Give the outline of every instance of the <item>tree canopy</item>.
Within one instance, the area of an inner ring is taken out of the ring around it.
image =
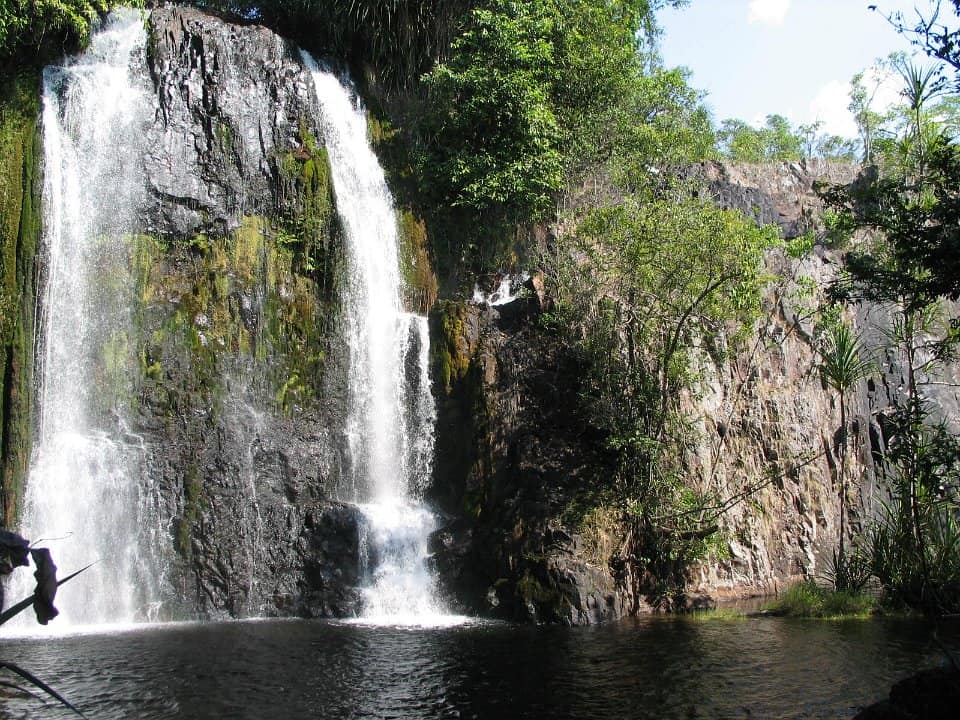
[[[38,58],[57,52],[68,52],[82,46],[88,38],[92,23],[98,16],[119,5],[142,5],[142,0],[123,2],[112,0],[0,0],[0,62],[9,61],[19,54]]]

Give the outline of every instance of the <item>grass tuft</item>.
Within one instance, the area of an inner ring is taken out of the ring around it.
[[[876,611],[876,600],[871,595],[848,591],[837,591],[819,586],[812,581],[804,581],[791,586],[775,601],[764,606],[763,610],[769,614],[791,617],[803,617],[828,619],[868,617]]]

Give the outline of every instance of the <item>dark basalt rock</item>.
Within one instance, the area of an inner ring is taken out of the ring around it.
[[[300,124],[304,121],[314,137],[320,136],[315,124],[319,114],[310,76],[300,60],[296,46],[262,27],[229,24],[189,8],[166,7],[155,10],[150,17],[151,43],[148,58],[158,101],[157,119],[149,134],[146,173],[150,190],[158,200],[159,212],[143,219],[147,231],[184,238],[201,231],[221,233],[238,228],[242,215],[273,214],[293,200],[282,192],[280,156],[300,148]]]
[[[327,169],[312,79],[293,45],[261,27],[231,24],[189,8],[163,7],[151,12],[147,56],[158,104],[145,162],[147,189],[156,202],[142,220],[145,232],[136,252],[139,300],[132,372],[137,379],[130,442],[142,449],[143,473],[153,488],[147,515],[161,518],[162,527],[153,531],[167,561],[162,580],[163,614],[173,618],[291,615],[332,617],[357,615],[360,605],[362,515],[356,507],[333,501],[341,465],[345,394],[342,359],[330,337],[338,304],[332,292],[341,244],[333,226],[312,225],[311,237],[300,237],[288,218],[300,216],[306,191],[327,192],[326,187],[304,185],[302,171],[308,162],[314,180]],[[298,262],[296,253],[310,247],[324,250]],[[332,195],[312,197],[312,208],[332,200]]]
[[[896,683],[891,689],[889,699],[870,706],[862,710],[856,715],[854,720],[951,720],[957,716],[957,711],[960,706],[960,672],[953,668],[934,668],[921,671]]]
[[[544,303],[533,287],[528,295],[503,305],[444,304],[431,316],[432,342],[439,349],[442,366],[434,377],[450,374],[450,387],[435,383],[438,410],[436,466],[431,498],[451,519],[432,535],[430,548],[442,587],[451,604],[468,613],[539,623],[587,624],[619,619],[633,606],[631,594],[617,585],[608,569],[591,564],[580,537],[557,520],[578,488],[594,482],[583,475],[595,463],[596,442],[573,412],[569,394],[577,392],[580,369],[559,338],[538,330],[537,320]],[[462,333],[458,338],[445,337],[451,332]]]

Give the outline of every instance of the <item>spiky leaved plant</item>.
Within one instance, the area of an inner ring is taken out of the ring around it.
[[[869,376],[872,371],[872,364],[861,358],[861,341],[844,322],[839,322],[830,328],[826,345],[821,352],[820,373],[826,385],[837,392],[839,400],[841,426],[840,437],[839,490],[840,510],[839,541],[834,572],[834,583],[837,590],[847,590],[846,558],[844,548],[847,485],[846,480],[846,462],[848,441],[846,400],[847,394],[857,382]]]

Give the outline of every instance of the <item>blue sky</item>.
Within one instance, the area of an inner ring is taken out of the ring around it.
[[[706,101],[717,121],[733,117],[757,124],[769,113],[783,114],[796,124],[822,120],[826,132],[853,137],[857,132],[847,109],[849,80],[854,74],[895,50],[912,52],[908,41],[891,27],[880,12],[871,12],[866,6],[876,4],[881,11],[903,11],[906,17],[915,17],[914,0],[692,0],[686,9],[662,11],[658,17],[665,32],[660,47],[667,66],[683,65],[693,70],[691,85],[708,93]],[[896,90],[892,85],[877,97],[881,104],[896,100]],[[927,7],[927,0],[916,0],[917,7]]]

